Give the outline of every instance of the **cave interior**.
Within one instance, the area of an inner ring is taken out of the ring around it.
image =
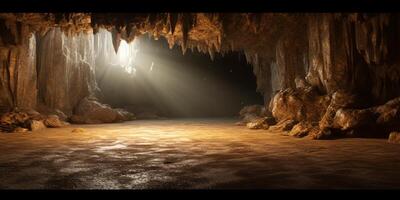
[[[149,125],[163,123],[168,127],[169,120],[176,119],[206,120],[215,118],[234,119],[228,123],[226,130],[258,131],[253,134],[277,133],[270,137],[298,138],[306,140],[327,140],[331,142],[370,138],[379,142],[400,143],[400,29],[400,15],[396,13],[0,13],[0,133],[6,142],[11,135],[64,131],[79,133],[96,126],[98,131],[111,129],[115,125],[140,127],[141,123]],[[170,124],[174,132],[173,120]]]

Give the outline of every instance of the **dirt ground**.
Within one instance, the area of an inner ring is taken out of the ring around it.
[[[62,128],[26,133],[0,133],[0,189],[169,189],[173,188],[186,189],[286,189],[386,189],[400,189],[400,145],[390,144],[384,139],[364,139],[358,138],[330,140],[319,140],[301,139],[282,135],[278,132],[259,130],[252,130],[234,125],[235,119],[177,119],[173,120],[141,120],[116,124],[86,125],[74,125]],[[72,132],[77,128],[82,128],[83,132]]]

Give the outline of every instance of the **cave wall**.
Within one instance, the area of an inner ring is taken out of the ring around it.
[[[296,88],[296,79],[305,79],[307,84],[317,88],[323,94],[332,95],[335,91],[342,90],[366,96],[375,104],[383,103],[399,95],[399,78],[400,63],[397,54],[400,46],[398,41],[399,23],[397,14],[353,14],[319,13],[317,14],[285,14],[272,16],[264,15],[258,20],[259,26],[258,32],[250,28],[255,25],[242,23],[242,28],[236,28],[239,24],[228,25],[224,42],[229,43],[235,43],[235,49],[244,50],[248,61],[253,65],[260,92],[264,93],[267,103],[277,90],[288,88]],[[245,40],[240,38],[246,34]],[[229,35],[231,31],[235,33]]]
[[[213,58],[216,53],[224,53],[230,51],[238,51],[243,52],[257,77],[258,91],[263,94],[266,106],[278,90],[297,87],[305,84],[317,88],[320,94],[329,96],[340,90],[363,96],[376,106],[400,95],[400,62],[397,54],[399,46],[399,15],[394,13],[365,14],[361,13],[255,13],[143,13],[139,14],[119,13],[57,13],[30,13],[4,14],[0,15],[1,37],[1,89],[0,105],[7,106],[34,107],[37,103],[69,113],[80,98],[93,94],[96,89],[96,83],[94,79],[93,32],[97,32],[101,27],[111,31],[114,51],[118,49],[121,39],[132,41],[135,37],[147,33],[155,38],[163,36],[168,40],[171,49],[174,45],[181,45],[183,54],[188,48],[197,48],[199,52],[208,53]],[[32,47],[36,41],[38,49],[35,53]],[[35,79],[34,73],[38,74],[39,79]],[[36,37],[29,37],[35,31]],[[37,62],[33,59],[37,53]],[[21,73],[28,74],[22,78]]]
[[[35,107],[37,102],[37,83],[36,60],[36,41],[34,36],[30,31],[29,27],[21,23],[9,22],[5,20],[0,20],[0,66],[0,110],[7,111],[10,107],[29,108]]]
[[[48,31],[46,35],[38,38],[38,77],[39,99],[41,103],[49,108],[59,110],[70,116],[80,100],[95,93],[96,87],[94,68],[95,61],[94,46],[94,41],[93,34],[85,34],[81,33],[73,36],[67,36],[58,28],[54,28]]]
[[[96,83],[94,77],[94,55],[93,34],[81,34],[74,36],[67,36],[58,28],[49,28],[44,34],[39,31],[27,23],[23,23],[14,19],[5,18],[0,20],[0,108],[0,112],[6,112],[13,108],[17,107],[21,109],[35,109],[44,112],[51,112],[57,109],[65,113],[69,116],[73,113],[73,109],[82,98],[94,94],[96,87]]]

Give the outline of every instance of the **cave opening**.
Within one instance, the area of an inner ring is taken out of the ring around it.
[[[125,40],[121,40],[116,54],[112,44],[111,33],[105,30],[101,30],[95,36],[96,72],[96,80],[101,92],[102,101],[116,108],[123,108],[133,113],[139,118],[157,118],[161,117],[176,118],[237,117],[240,110],[245,106],[256,104],[263,105],[263,96],[257,92],[256,78],[251,65],[247,62],[243,52],[233,51],[211,55],[202,53],[195,48],[187,51],[183,54],[182,50],[177,44],[170,48],[167,40],[163,37],[156,40],[147,34],[138,37],[128,44]]]

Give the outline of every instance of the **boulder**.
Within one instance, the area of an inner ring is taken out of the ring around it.
[[[42,121],[32,120],[30,122],[30,130],[32,131],[36,131],[41,130],[46,128],[45,124]]]
[[[331,99],[330,103],[326,110],[325,114],[322,117],[319,123],[319,126],[321,130],[326,128],[330,128],[334,127],[334,119],[336,114],[339,109],[344,108],[357,108],[360,104],[359,98],[355,95],[345,91],[340,90],[333,93]]]
[[[63,127],[69,124],[59,119],[60,118],[56,115],[48,115],[46,119],[45,118],[44,123],[47,127],[54,128],[58,128]]]
[[[400,132],[391,132],[389,136],[388,141],[390,143],[400,144]]]
[[[261,118],[257,119],[247,123],[246,126],[247,128],[252,129],[263,129],[267,130],[269,127],[269,126],[266,121],[266,118]]]
[[[83,124],[111,123],[125,121],[135,119],[135,116],[131,113],[123,109],[112,109],[109,105],[100,103],[95,99],[87,98],[83,98],[78,105],[75,110],[75,114],[71,116],[70,121],[74,123]]]
[[[85,98],[81,100],[79,104],[75,110],[75,116],[71,117],[71,121],[75,123],[110,123],[114,122],[118,120],[118,112],[114,110],[109,106],[105,104],[99,103],[98,101],[89,99],[90,98]]]
[[[294,89],[290,88],[283,90],[278,91],[271,101],[270,104],[270,109],[274,118],[278,121],[294,120],[299,121],[319,121],[322,117],[326,110],[330,102],[330,97],[327,95],[319,95],[317,91],[311,87],[304,88],[300,88]]]
[[[303,137],[308,135],[309,133],[313,128],[313,126],[309,123],[305,122],[301,122],[293,126],[289,133],[290,136],[299,137]]]
[[[373,113],[371,109],[339,109],[336,113],[334,118],[333,121],[333,127],[336,128],[343,130],[343,131],[353,129],[360,128],[364,128],[368,126],[368,125],[372,125],[375,124],[376,119],[376,115]]]

